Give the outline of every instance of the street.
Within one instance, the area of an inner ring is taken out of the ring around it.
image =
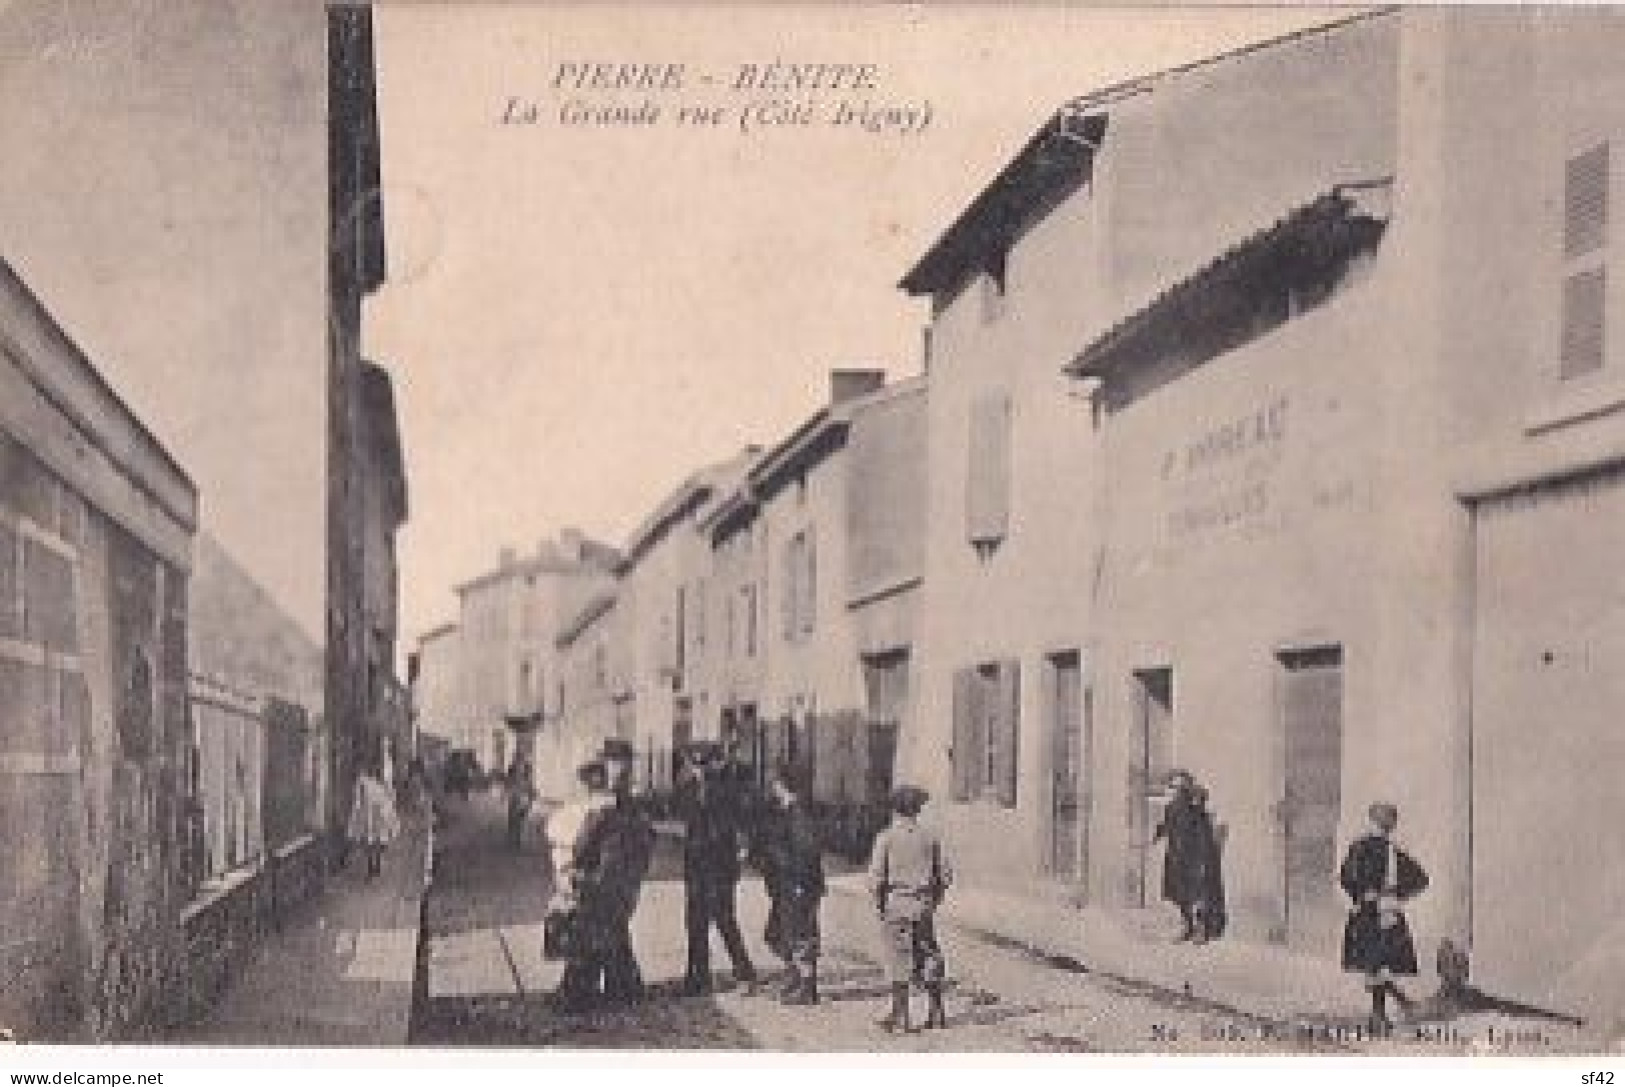
[[[777,964],[760,941],[768,904],[758,879],[748,878],[740,887],[740,915],[751,953],[766,982],[755,996],[731,989],[719,940],[712,953],[719,993],[689,998],[677,992],[684,966],[681,864],[674,838],[664,834],[636,916],[633,937],[652,996],[640,1008],[568,1016],[552,1010],[546,996],[557,982],[561,965],[541,959],[541,922],[548,889],[548,863],[536,827],[518,855],[507,846],[500,802],[493,794],[450,811],[437,848],[436,882],[427,907],[427,998],[414,1020],[414,1044],[804,1051],[1271,1052],[1339,1049],[1326,1038],[1302,1040],[1269,1023],[1174,993],[1090,974],[1079,964],[1043,958],[994,936],[945,927],[940,935],[949,961],[948,1029],[893,1036],[875,1026],[885,1006],[886,986],[875,954],[879,936],[868,900],[839,881],[823,904],[822,1002],[814,1008],[784,1008],[774,996]],[[915,996],[916,1018],[923,1018],[923,997]]]

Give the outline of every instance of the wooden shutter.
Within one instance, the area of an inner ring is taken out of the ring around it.
[[[1610,166],[1609,145],[1604,142],[1567,160],[1564,191],[1563,251],[1566,262],[1561,294],[1559,376],[1565,380],[1602,369],[1606,359],[1606,319],[1608,284],[1606,257]]]
[[[1606,269],[1600,265],[1567,276],[1564,280],[1561,309],[1562,331],[1560,365],[1560,376],[1567,378],[1598,370],[1604,364],[1607,284]]]
[[[810,634],[816,627],[817,589],[816,535],[810,526],[806,531],[803,544],[804,563],[803,580],[803,608],[801,616],[801,632]]]
[[[1019,769],[1020,697],[1020,664],[1012,659],[1000,663],[998,671],[996,705],[990,719],[996,730],[995,751],[995,768],[998,800],[1002,806],[1013,808],[1017,802]]]
[[[968,801],[979,794],[982,754],[981,706],[979,678],[973,669],[961,669],[954,674],[953,713],[953,744],[950,752],[953,799],[961,802]]]
[[[1002,541],[1008,529],[1011,426],[1011,406],[1009,392],[1001,389],[981,392],[972,402],[969,429],[966,506],[967,539],[974,544],[990,544]]]
[[[1569,159],[1566,165],[1564,213],[1564,254],[1570,259],[1603,247],[1606,242],[1609,194],[1609,144],[1603,143]]]

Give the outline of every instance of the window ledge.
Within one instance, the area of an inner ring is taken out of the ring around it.
[[[1625,408],[1625,381],[1614,375],[1595,375],[1592,381],[1581,380],[1572,388],[1565,388],[1555,393],[1525,421],[1525,432],[1532,436],[1549,432],[1570,425],[1603,417]]]

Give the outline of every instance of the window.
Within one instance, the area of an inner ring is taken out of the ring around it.
[[[953,744],[950,755],[954,800],[962,803],[987,797],[1008,808],[1016,807],[1018,791],[1019,721],[1019,664],[1011,659],[963,669],[955,674],[953,705]]]
[[[1606,357],[1607,274],[1606,263],[1610,160],[1609,145],[1604,142],[1569,159],[1565,170],[1563,241],[1564,266],[1560,310],[1559,378],[1567,380],[1595,372],[1603,367]]]
[[[755,584],[750,584],[743,587],[745,619],[745,637],[746,655],[754,657],[757,651],[758,605],[758,592]]]
[[[785,545],[783,590],[781,599],[784,637],[786,641],[795,641],[812,633],[816,625],[816,542],[812,529],[808,528],[795,534]]]
[[[984,390],[972,400],[969,421],[966,506],[966,530],[968,540],[984,558],[989,557],[1007,535],[1009,514],[1009,488],[1011,453],[1011,401],[1007,389]]]

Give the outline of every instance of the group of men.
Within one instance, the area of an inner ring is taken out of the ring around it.
[[[711,933],[720,935],[737,985],[748,994],[759,992],[760,978],[741,931],[737,913],[737,888],[748,863],[760,873],[771,904],[763,940],[785,967],[777,999],[792,1006],[819,1003],[820,907],[827,890],[821,839],[802,770],[789,761],[774,766],[767,778],[767,796],[758,796],[749,771],[718,743],[695,743],[683,750],[673,799],[674,813],[682,824],[687,958],[682,991],[689,996],[712,992]],[[645,997],[644,983],[631,945],[630,924],[654,850],[655,827],[631,791],[632,750],[624,742],[608,741],[599,756],[579,768],[586,798],[554,812],[547,827],[559,888],[548,913],[554,953],[568,960],[556,999],[564,1010],[633,1004]],[[892,1004],[879,1026],[889,1031],[910,1031],[910,988],[917,984],[929,997],[926,1028],[945,1026],[943,957],[935,934],[934,915],[953,877],[940,836],[917,820],[928,798],[922,790],[905,786],[892,794],[893,821],[876,839],[868,873],[885,949]]]

